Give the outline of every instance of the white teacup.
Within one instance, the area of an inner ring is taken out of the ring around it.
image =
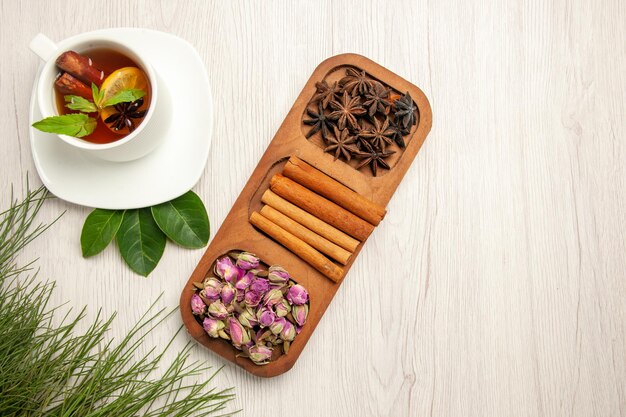
[[[150,123],[158,103],[158,86],[157,77],[151,65],[142,57],[141,53],[117,42],[101,36],[86,34],[78,35],[56,44],[44,35],[39,34],[34,37],[29,46],[45,63],[38,80],[37,95],[40,110],[43,117],[55,116],[59,114],[55,103],[54,83],[59,71],[56,66],[56,60],[61,53],[70,50],[80,53],[86,50],[94,48],[109,48],[120,52],[132,59],[147,75],[151,88],[151,96],[150,105],[144,118],[137,128],[126,136],[114,142],[103,144],[92,143],[82,139],[65,135],[56,135],[67,144],[102,159],[119,162],[133,160],[143,157],[157,147],[163,135],[158,132],[155,123]]]

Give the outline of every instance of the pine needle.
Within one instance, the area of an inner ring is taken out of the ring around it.
[[[58,325],[54,319],[58,309],[49,307],[50,296],[55,287],[54,282],[40,283],[35,274],[27,276],[34,263],[17,266],[16,258],[24,247],[46,231],[49,225],[35,224],[35,217],[48,196],[47,190],[43,187],[31,192],[27,187],[26,196],[19,202],[11,194],[11,207],[0,214],[0,416],[104,417],[147,416],[208,416],[222,411],[233,398],[232,389],[218,390],[210,386],[217,372],[202,364],[188,360],[193,346],[189,344],[178,353],[172,363],[163,365],[162,360],[176,335],[161,349],[148,349],[148,353],[140,355],[145,349],[145,338],[175,311],[157,310],[158,298],[122,341],[116,342],[105,340],[105,335],[112,326],[115,316],[103,317],[101,311],[84,332],[76,330],[85,322],[85,308],[77,314],[66,313]]]

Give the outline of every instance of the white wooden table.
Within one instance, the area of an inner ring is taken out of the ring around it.
[[[257,379],[199,347],[192,357],[224,368],[215,381],[219,387],[234,386],[237,397],[231,410],[242,408],[244,416],[626,416],[626,101],[626,7],[624,1],[404,2],[273,2],[0,0],[0,200],[6,208],[11,182],[19,189],[28,171],[33,184],[38,182],[28,144],[28,103],[38,61],[26,45],[39,30],[55,40],[97,28],[132,26],[152,28],[179,35],[195,45],[206,64],[217,108],[212,150],[203,177],[194,189],[205,200],[215,232],[316,64],[342,51],[364,54],[421,87],[432,101],[434,128],[389,206],[389,214],[370,239],[293,370],[272,380]],[[113,246],[92,260],[80,258],[79,233],[88,209],[53,200],[45,206],[42,221],[67,211],[61,220],[25,253],[25,259],[38,256],[42,279],[56,279],[58,286],[53,299],[77,308],[86,304],[91,318],[100,307],[107,313],[120,312],[111,336],[120,338],[159,293],[166,292],[160,306],[176,306],[182,286],[203,252],[180,249],[169,243],[160,265],[148,279],[132,274]],[[181,323],[177,315],[148,341],[160,345]],[[177,350],[189,340],[184,333],[174,342]]]

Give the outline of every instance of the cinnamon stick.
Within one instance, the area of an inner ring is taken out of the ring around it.
[[[350,252],[354,252],[358,246],[360,242],[332,226],[326,223],[280,197],[268,189],[262,196],[262,202],[275,209],[314,232]]]
[[[74,51],[66,51],[57,58],[56,65],[62,70],[69,73],[89,86],[93,83],[100,87],[104,79],[104,72],[94,67],[91,58],[81,55]]]
[[[342,277],[343,273],[343,269],[336,265],[314,248],[295,236],[274,223],[257,212],[253,212],[250,217],[250,223],[258,228],[270,236],[331,280],[337,283]]]
[[[386,214],[386,209],[359,194],[293,155],[288,161],[284,168],[283,173],[284,176],[323,196],[375,226],[379,224]]]
[[[303,226],[270,206],[265,205],[260,211],[260,214],[266,218],[324,254],[344,265],[346,265],[351,255],[351,253]]]
[[[59,77],[55,81],[55,85],[60,94],[64,95],[74,95],[82,97],[89,100],[93,100],[92,90],[79,80],[67,73],[65,73]]]
[[[373,230],[374,226],[338,205],[280,174],[275,174],[270,181],[270,187],[272,191],[299,207],[322,220],[355,238],[361,241],[366,240]]]

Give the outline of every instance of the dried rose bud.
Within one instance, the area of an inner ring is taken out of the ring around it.
[[[191,309],[193,314],[198,315],[204,314],[206,307],[205,303],[202,300],[197,294],[193,294],[191,298]]]
[[[235,288],[232,284],[228,283],[222,287],[221,294],[221,299],[224,305],[230,305],[235,298],[236,294],[236,292]]]
[[[238,255],[236,263],[237,266],[245,270],[249,270],[257,268],[259,265],[259,258],[252,254],[247,252],[243,252]]]
[[[203,322],[203,327],[204,329],[210,337],[216,338],[220,337],[219,336],[218,332],[224,329],[225,325],[223,321],[215,319],[208,317],[206,317]]]
[[[308,299],[308,294],[306,289],[302,285],[296,284],[291,287],[287,293],[286,297],[289,302],[293,305],[301,305],[305,303]]]
[[[219,319],[223,319],[227,317],[229,313],[228,312],[226,306],[220,301],[215,301],[209,305],[208,310],[209,315],[210,315],[215,318]]]
[[[280,303],[277,303],[274,307],[277,316],[281,317],[285,317],[291,310],[291,307],[289,303],[286,299],[282,299]]]
[[[265,343],[269,338],[273,336],[270,330],[268,329],[259,329],[256,334],[256,338],[258,343]]]
[[[251,291],[248,290],[245,294],[244,301],[245,304],[250,307],[254,307],[258,306],[262,298],[262,295],[258,293]]]
[[[237,348],[239,348],[250,341],[250,336],[248,330],[244,328],[240,322],[236,319],[231,317],[228,321],[228,332],[230,336],[233,345]]]
[[[258,293],[264,294],[269,290],[270,286],[270,284],[268,280],[263,278],[255,278],[250,285],[250,290],[251,290]]]
[[[272,306],[278,303],[283,299],[283,295],[281,291],[280,290],[275,288],[269,291],[265,294],[264,300],[264,304],[267,306]]]
[[[268,327],[273,324],[275,319],[276,319],[276,315],[271,309],[265,308],[261,310],[260,311],[260,315],[258,312],[258,322],[261,327]]]
[[[230,257],[226,256],[217,260],[215,268],[215,273],[221,277],[226,281],[230,283],[234,283],[239,277],[240,270],[234,265]]]
[[[245,273],[242,277],[238,279],[234,287],[238,290],[242,291],[248,288],[253,280],[254,279],[254,275],[252,273],[248,272],[249,273]]]
[[[304,325],[307,319],[309,310],[309,306],[306,304],[302,304],[304,305],[294,305],[291,310],[291,313],[296,323],[300,326]]]
[[[281,285],[288,283],[290,276],[288,272],[283,268],[279,266],[271,266],[269,269],[268,279],[272,284]]]
[[[272,355],[272,349],[266,346],[260,345],[257,344],[249,348],[248,351],[249,358],[257,365],[262,365],[267,364]]]
[[[262,269],[256,268],[258,269],[253,269],[248,272],[251,272],[254,276],[258,277],[267,278],[268,276],[268,271],[264,269]]]
[[[294,325],[288,321],[285,321],[284,327],[283,328],[280,334],[280,336],[284,341],[288,341],[289,342],[293,341],[296,335],[296,330]]]
[[[247,328],[251,328],[255,326],[258,322],[256,317],[254,313],[248,309],[246,309],[240,313],[238,317],[239,322],[245,327]]]
[[[270,327],[271,332],[275,335],[277,335],[281,333],[287,321],[285,318],[279,317],[280,318],[276,318]]]
[[[204,280],[204,288],[201,292],[201,295],[210,301],[214,301],[219,299],[221,290],[223,285],[221,281],[216,278],[212,277]]]

